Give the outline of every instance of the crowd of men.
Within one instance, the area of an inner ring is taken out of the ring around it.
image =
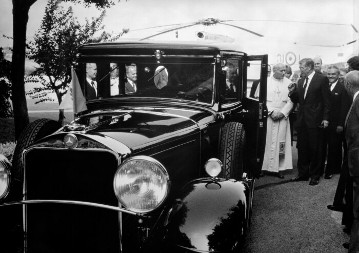
[[[328,209],[343,212],[342,224],[345,225],[344,232],[350,233],[350,242],[342,244],[352,252],[359,252],[359,95],[359,56],[354,56],[347,61],[348,69],[341,69],[334,65],[329,65],[324,73],[322,69],[322,59],[318,57],[301,59],[299,63],[299,72],[293,72],[290,67],[280,63],[273,66],[273,74],[268,77],[267,98],[268,116],[265,154],[262,171],[284,179],[283,170],[293,169],[292,160],[292,150],[293,122],[295,117],[294,128],[297,134],[297,141],[298,159],[297,163],[298,173],[291,181],[309,181],[310,186],[318,185],[322,176],[326,179],[331,179],[334,173],[341,173],[332,206],[328,204]],[[254,84],[250,95],[255,98],[255,86],[259,84]]]

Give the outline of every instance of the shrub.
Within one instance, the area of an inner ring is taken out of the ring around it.
[[[5,143],[0,143],[0,154],[2,154],[8,158],[10,162],[11,161],[12,161],[13,154],[16,144],[15,142],[7,142]]]

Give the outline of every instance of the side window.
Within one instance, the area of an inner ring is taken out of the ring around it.
[[[239,95],[239,65],[238,67],[239,60],[237,59],[227,59],[225,67],[222,68],[225,72],[226,77],[225,80],[224,99],[224,103],[232,103],[238,101]]]
[[[261,65],[261,61],[257,60],[259,61],[251,61],[249,65],[248,67],[247,65],[247,97],[253,98],[254,99],[259,100],[260,84]],[[272,66],[268,65],[268,76],[270,76],[271,72],[271,67]]]
[[[97,71],[97,63],[91,62],[85,64],[85,96],[87,100],[89,100],[97,98],[98,94],[98,90]]]
[[[120,84],[119,79],[120,81],[119,74],[119,65],[116,63],[110,63],[110,94],[111,96],[115,96],[120,94],[119,85]]]

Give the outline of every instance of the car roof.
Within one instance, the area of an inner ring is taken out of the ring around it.
[[[204,55],[214,55],[223,52],[238,54],[246,54],[237,48],[239,46],[232,43],[215,43],[199,41],[180,41],[176,42],[170,41],[129,41],[123,40],[125,41],[114,42],[92,43],[83,45],[79,49],[80,55],[119,55],[127,54],[130,55],[137,55],[141,54],[146,55],[153,55],[154,50],[162,50],[166,54],[181,55],[181,54]]]

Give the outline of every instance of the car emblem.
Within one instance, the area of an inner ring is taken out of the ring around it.
[[[69,134],[65,135],[65,136],[63,141],[65,146],[66,147],[70,149],[75,148],[76,148],[78,144],[78,140],[76,136],[73,134]]]

